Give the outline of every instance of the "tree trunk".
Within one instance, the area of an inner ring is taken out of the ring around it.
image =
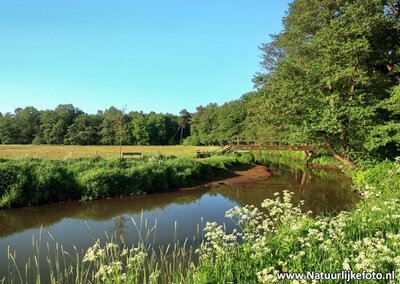
[[[334,148],[327,138],[325,137],[327,136],[322,135],[322,138],[326,144],[326,145],[328,149],[333,155],[336,158],[340,161],[347,165],[349,168],[349,169],[353,170],[357,167],[356,166],[343,156],[338,153]]]
[[[184,126],[182,125],[181,126],[180,142],[180,145],[182,145],[182,141],[183,131]]]

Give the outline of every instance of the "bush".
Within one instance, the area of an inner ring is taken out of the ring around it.
[[[175,159],[177,160],[172,160],[167,163],[168,169],[168,182],[171,187],[183,186],[187,186],[194,182],[199,180],[201,178],[208,178],[212,176],[212,170],[210,166],[200,162],[194,160],[188,159]]]

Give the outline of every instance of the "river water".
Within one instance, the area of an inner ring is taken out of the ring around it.
[[[34,251],[32,244],[32,238],[35,234],[35,240],[40,239],[40,229],[43,225],[41,243],[47,252],[46,243],[58,243],[63,245],[65,251],[73,251],[75,246],[78,251],[85,250],[99,238],[103,243],[112,235],[117,236],[116,241],[121,234],[128,245],[138,241],[138,231],[142,219],[142,229],[147,222],[147,228],[152,228],[156,224],[155,234],[152,234],[152,241],[157,245],[165,245],[178,240],[182,243],[187,238],[191,239],[201,233],[202,224],[209,222],[225,223],[228,231],[233,227],[232,221],[224,217],[226,211],[235,206],[250,204],[260,207],[263,200],[267,198],[274,198],[274,193],[285,190],[294,191],[293,201],[296,205],[301,200],[305,201],[303,209],[319,213],[333,213],[343,210],[347,210],[355,204],[357,198],[350,188],[350,181],[338,173],[315,172],[292,169],[283,165],[275,165],[268,167],[273,175],[269,180],[227,186],[162,193],[124,198],[119,198],[86,202],[77,202],[4,210],[0,210],[0,280],[7,275],[8,267],[7,252],[9,246],[11,251],[16,251],[16,260],[19,265],[25,264],[28,258],[32,258]]]

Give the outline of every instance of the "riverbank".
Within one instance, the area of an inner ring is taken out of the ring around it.
[[[250,153],[239,153],[235,155],[216,156],[200,160],[196,160],[191,158],[170,156],[161,154],[145,157],[143,161],[133,160],[107,159],[98,158],[57,159],[40,159],[28,158],[7,160],[0,159],[0,208],[11,208],[70,201],[89,200],[145,194],[179,189],[183,190],[228,184],[242,183],[266,179],[271,175],[264,166],[256,165],[255,160],[262,164],[268,162],[281,163],[297,168],[304,169],[304,163],[297,159],[292,160],[285,156],[267,155],[255,157]],[[320,165],[324,169],[328,166]]]
[[[194,259],[198,259],[195,250],[203,239],[203,229],[207,221],[212,222],[225,223],[228,231],[236,228],[224,216],[226,211],[236,206],[251,204],[259,208],[264,199],[274,197],[274,192],[280,192],[289,188],[296,191],[295,204],[300,200],[305,200],[306,210],[316,210],[316,212],[330,212],[346,209],[345,203],[353,207],[347,184],[340,181],[341,177],[315,176],[307,170],[304,186],[302,180],[303,172],[281,165],[270,165],[269,170],[272,175],[269,180],[261,182],[250,182],[186,191],[177,191],[122,198],[114,198],[85,202],[66,203],[7,210],[0,210],[0,221],[4,229],[2,233],[5,238],[1,240],[0,250],[6,252],[9,244],[11,252],[16,251],[18,268],[24,267],[26,258],[33,257],[30,249],[23,249],[25,244],[30,244],[34,233],[36,242],[42,243],[41,260],[41,279],[45,281],[48,277],[50,269],[45,259],[49,255],[53,267],[56,253],[53,249],[55,242],[62,244],[65,251],[76,257],[72,245],[78,248],[81,260],[89,247],[93,246],[95,240],[100,239],[100,247],[104,247],[110,240],[103,235],[105,230],[110,237],[115,231],[117,235],[112,237],[115,243],[120,245],[118,250],[123,248],[119,237],[122,235],[128,248],[133,244],[138,245],[139,238],[131,218],[135,220],[139,229],[139,219],[149,224],[147,228],[142,230],[144,239],[148,239],[152,249],[156,250],[156,260],[159,253],[159,246],[168,246],[181,248],[187,237],[186,255],[192,254]],[[242,175],[256,169],[265,174],[267,169],[263,166],[251,166],[235,165],[232,172],[238,172]],[[157,283],[179,283],[179,281],[171,281],[171,271],[162,267]],[[7,258],[5,252],[0,260],[0,275],[7,275]],[[147,256],[144,263],[137,265],[150,269],[153,252],[146,249]],[[187,259],[175,260],[180,268],[172,272],[177,276],[186,269],[179,261],[187,263]],[[88,264],[91,268],[94,263],[80,262],[82,272],[87,273]],[[35,272],[30,272],[26,282],[35,282]],[[152,231],[151,237],[147,238],[147,229],[151,231],[157,222],[157,228]],[[38,240],[40,227],[43,226],[42,241]],[[91,278],[93,275],[83,276],[95,283],[101,282]],[[133,273],[128,268],[120,273]],[[50,252],[45,249],[49,242]],[[55,272],[61,280],[62,270],[59,274]],[[105,265],[107,260],[103,259],[101,263]],[[169,261],[173,257],[170,250]],[[191,251],[190,245],[195,246]],[[195,230],[198,223],[199,229]],[[48,231],[53,237],[49,236]]]
[[[91,158],[70,159],[60,160],[27,158],[15,160],[0,160],[0,209],[54,203],[66,201],[86,200],[137,195],[163,191],[195,185],[211,179],[222,172],[228,175],[237,165],[252,163],[253,159],[252,155],[243,154],[218,157],[214,157],[200,162],[190,158],[160,155],[149,156],[142,160],[130,160]]]
[[[380,279],[390,280],[394,273],[400,269],[400,229],[400,158],[395,161],[365,161],[358,164],[358,168],[353,171],[345,170],[346,174],[352,178],[354,188],[361,194],[362,199],[354,209],[330,216],[313,216],[306,212],[301,211],[301,206],[295,208],[291,203],[292,194],[288,192],[263,202],[263,206],[269,215],[264,214],[258,210],[247,206],[233,209],[225,214],[247,231],[245,241],[239,243],[234,241],[243,237],[240,233],[232,234],[217,224],[207,224],[206,233],[209,237],[198,252],[203,261],[196,270],[200,278],[213,282],[230,282],[241,283],[258,281],[264,283],[277,282],[277,273],[288,272],[303,273],[307,271],[335,273],[343,270],[357,272],[380,272]],[[294,159],[280,154],[279,156],[263,156],[266,162],[280,162],[295,168],[306,168],[300,157]],[[336,283],[339,278],[329,278],[326,283]],[[225,241],[219,242],[215,236]],[[235,271],[234,275],[229,272]]]
[[[198,184],[188,187],[181,188],[178,190],[188,190],[193,189],[206,188],[223,185],[230,185],[239,184],[258,181],[266,180],[271,177],[271,174],[264,165],[259,165],[241,164],[236,167],[236,170],[228,171],[219,171],[211,180],[198,183]]]

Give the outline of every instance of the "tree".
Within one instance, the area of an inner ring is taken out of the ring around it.
[[[217,120],[218,124],[215,130],[217,140],[219,144],[223,144],[227,142],[232,140],[235,136],[239,136],[242,132],[242,126],[246,116],[246,111],[244,103],[242,100],[238,100],[226,103],[219,108],[217,116]]]
[[[265,74],[257,74],[254,80],[258,85],[260,95],[264,101],[258,114],[267,119],[268,123],[278,125],[287,125],[292,134],[304,142],[318,142],[323,141],[335,156],[349,165],[358,157],[369,154],[365,146],[366,140],[373,128],[386,123],[388,112],[381,109],[381,102],[391,97],[391,89],[398,81],[397,75],[387,66],[398,61],[398,44],[399,32],[397,20],[384,11],[390,1],[375,0],[367,1],[356,0],[348,1],[327,0],[323,1],[297,0],[292,3],[288,14],[284,21],[284,29],[280,34],[273,37],[271,43],[261,46],[264,58],[263,66],[267,68]]]
[[[38,134],[40,125],[40,115],[37,109],[33,107],[27,107],[23,109],[19,108],[15,109],[15,116],[16,130],[18,134],[18,138],[16,142],[19,144],[31,144],[36,135]]]
[[[178,121],[179,126],[180,130],[180,143],[182,146],[182,139],[190,135],[190,125],[189,123],[191,118],[191,114],[185,109],[181,110],[179,114],[180,114]],[[186,128],[186,133],[185,131]]]
[[[165,139],[162,144],[165,145],[172,145],[177,144],[179,143],[178,139],[179,138],[175,135],[179,127],[178,122],[178,117],[172,114],[168,113],[167,112],[164,116],[165,124]]]
[[[17,124],[16,126],[15,119],[15,115],[10,113],[7,113],[0,117],[0,140],[2,144],[13,144],[17,143],[18,135]]]
[[[142,115],[138,115],[131,123],[131,136],[133,141],[132,141],[134,145],[150,145],[150,136],[149,134],[147,120],[143,114]]]
[[[149,135],[150,144],[153,145],[161,145],[165,142],[166,138],[165,119],[163,114],[151,114],[148,118],[146,128]]]
[[[122,111],[121,111],[116,108],[112,106],[104,112],[103,116],[103,120],[100,126],[101,144],[108,145],[116,145],[120,143],[119,139],[122,131],[121,126],[122,122],[121,122],[123,115]]]
[[[217,115],[219,107],[216,103],[211,103],[205,107],[201,106],[196,108],[197,112],[193,115],[190,121],[191,133],[190,142],[195,145],[209,145],[219,143],[215,134],[215,130],[217,127]]]
[[[69,126],[64,141],[65,144],[78,145],[96,145],[99,141],[98,129],[101,121],[97,116],[82,114],[75,119],[74,123]]]

